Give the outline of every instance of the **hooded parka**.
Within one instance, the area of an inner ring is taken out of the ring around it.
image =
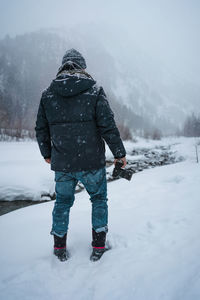
[[[61,70],[46,90],[42,94],[38,112],[35,130],[36,130],[36,136],[42,156],[45,158],[51,158],[51,169],[55,171],[63,171],[68,172],[98,169],[105,166],[105,141],[116,159],[126,156],[126,152],[124,147],[114,120],[114,116],[102,87],[98,87],[96,83],[91,76],[81,69],[69,70]]]

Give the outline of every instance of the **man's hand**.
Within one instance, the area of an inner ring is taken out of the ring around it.
[[[46,158],[45,160],[49,165],[51,162],[51,158]]]
[[[128,163],[126,161],[126,157],[122,157],[124,158],[119,158],[114,160],[114,164],[116,165],[116,162],[120,160],[123,161],[123,165],[122,167],[123,169],[126,165]]]

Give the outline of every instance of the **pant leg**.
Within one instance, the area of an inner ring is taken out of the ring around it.
[[[71,176],[70,173],[64,172],[55,172],[56,190],[56,200],[54,206],[54,208],[52,214],[53,223],[52,225],[52,229],[50,233],[53,235],[54,234],[60,237],[62,237],[67,233],[69,221],[69,217],[70,209],[72,206],[74,202],[75,196],[74,196],[76,184],[77,184],[78,180]]]
[[[107,232],[108,219],[107,190],[106,170],[104,166],[103,168],[97,170],[85,171],[80,172],[80,176],[79,180],[82,182],[90,196],[90,198],[92,205],[92,226],[95,231],[98,232],[104,231]]]

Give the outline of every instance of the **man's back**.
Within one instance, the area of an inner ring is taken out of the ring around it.
[[[108,144],[115,158],[124,157],[126,153],[120,138],[119,132],[115,124],[113,113],[106,98],[103,88],[97,86],[92,77],[83,70],[69,70],[63,69],[52,82],[47,90],[43,92],[38,113],[36,125],[36,134],[42,155],[46,158],[51,158],[51,169],[55,171],[64,171],[68,172],[97,169],[105,166],[105,146],[104,139]]]

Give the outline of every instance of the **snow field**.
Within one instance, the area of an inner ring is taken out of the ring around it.
[[[121,179],[108,184],[109,224],[108,240],[112,246],[112,250],[108,251],[99,262],[93,263],[89,261],[91,237],[91,229],[90,216],[91,208],[88,194],[84,191],[76,195],[75,204],[71,211],[70,226],[68,236],[68,247],[71,254],[70,260],[64,263],[58,261],[52,254],[53,240],[49,233],[51,225],[51,214],[54,202],[45,203],[18,210],[0,217],[0,238],[2,247],[0,249],[0,299],[33,299],[52,300],[56,298],[63,300],[73,299],[78,300],[111,300],[133,300],[200,300],[200,264],[199,259],[200,237],[200,205],[199,201],[200,189],[200,165],[195,163],[195,154],[193,150],[194,141],[190,139],[180,139],[174,147],[188,159],[183,162],[147,170],[134,174],[131,182]]]

